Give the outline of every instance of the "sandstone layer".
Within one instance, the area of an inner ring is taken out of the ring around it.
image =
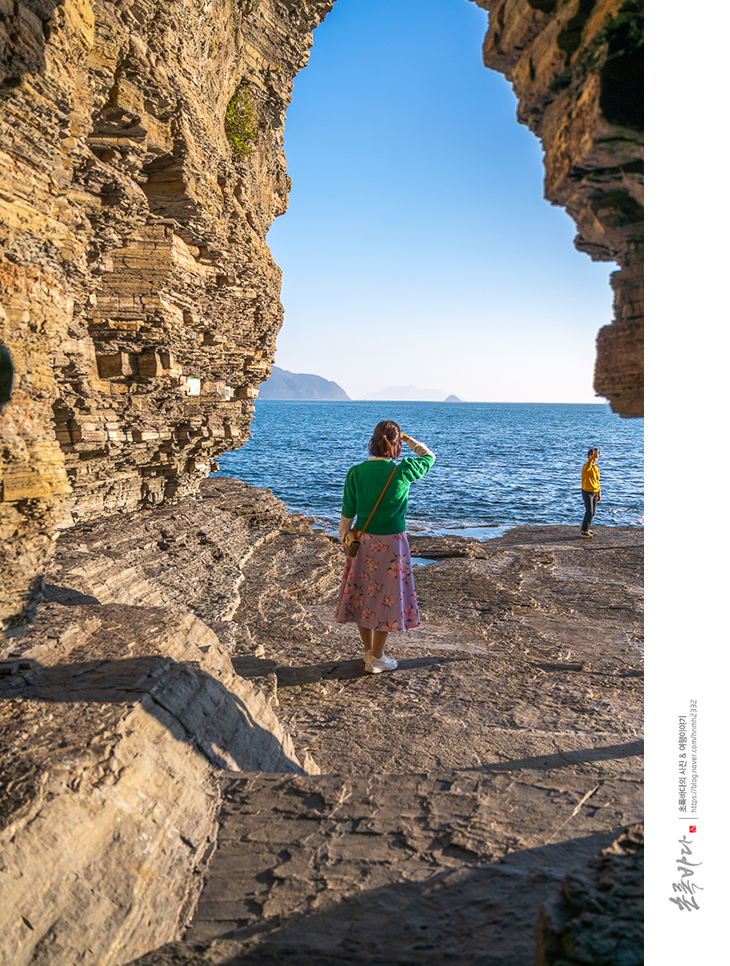
[[[283,150],[283,125],[294,76],[306,62],[313,30],[332,6],[332,0],[69,0],[1,1],[0,6],[0,276],[3,292],[0,337],[13,369],[12,395],[0,414],[2,488],[0,518],[3,552],[0,621],[12,628],[14,615],[28,611],[38,597],[39,576],[59,525],[137,506],[156,505],[195,491],[217,455],[246,441],[258,385],[269,373],[281,320],[280,275],[265,241],[272,220],[286,209],[289,186]],[[254,119],[250,138],[239,153],[226,134],[226,110],[237,92]]]
[[[107,513],[161,505],[194,492],[219,455],[246,441],[258,386],[270,370],[282,317],[280,277],[264,239],[273,219],[286,209],[289,183],[283,150],[283,125],[294,76],[305,65],[314,30],[333,6],[329,0],[0,0],[0,355],[3,387],[13,371],[9,402],[0,389],[0,538],[0,627],[9,633],[21,626],[40,597],[40,580],[58,528]],[[491,12],[484,59],[509,78],[520,101],[519,116],[538,135],[546,151],[546,197],[567,209],[579,227],[578,246],[592,257],[615,259],[616,322],[600,331],[595,386],[625,416],[641,412],[640,66],[642,5],[632,0],[479,0]],[[242,152],[226,133],[226,114],[236,95],[251,119]]]
[[[640,944],[640,917],[631,878],[612,844],[642,818],[642,530],[605,527],[592,542],[562,527],[517,529],[493,541],[412,537],[423,627],[388,640],[400,667],[392,675],[364,675],[356,633],[332,619],[343,559],[336,540],[286,511],[270,494],[231,480],[212,479],[176,506],[123,514],[69,528],[60,536],[36,623],[0,652],[3,785],[2,952],[13,963],[204,963],[443,963],[446,953],[465,964],[533,962],[537,925],[546,965],[586,927],[610,953]],[[621,936],[604,925],[620,905],[627,924]],[[604,903],[602,915],[591,896],[594,887]]]

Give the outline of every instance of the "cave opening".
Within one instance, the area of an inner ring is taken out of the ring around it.
[[[288,371],[314,373],[341,385],[352,398],[363,398],[389,385],[407,383],[438,388],[472,401],[597,402],[592,384],[596,332],[613,318],[609,277],[616,263],[592,260],[574,248],[576,224],[564,209],[544,200],[543,152],[537,136],[517,121],[518,102],[507,79],[484,66],[481,47],[489,24],[486,11],[468,0],[425,0],[416,19],[408,4],[376,0],[339,0],[315,33],[309,66],[297,76],[286,125],[285,147],[292,186],[288,212],[274,222],[267,238],[281,269],[285,322],[277,341],[276,365]],[[358,367],[341,366],[346,345],[357,346]],[[413,375],[383,370],[385,354]]]
[[[10,400],[12,392],[13,378],[13,367],[10,355],[8,351],[4,345],[0,344],[0,410]]]

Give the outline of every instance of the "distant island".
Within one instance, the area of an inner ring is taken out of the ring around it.
[[[299,400],[352,401],[345,391],[336,383],[315,374],[293,373],[276,366],[272,366],[270,377],[260,385],[258,400]],[[410,386],[395,386],[360,397],[365,401],[384,401],[399,402],[412,401],[435,402],[462,402],[460,398],[453,394],[449,395],[441,390],[429,389],[421,389]]]
[[[388,401],[438,401],[461,402],[459,398],[453,395],[449,395],[441,390],[429,389],[420,389],[410,385],[408,386],[392,386],[378,392],[369,394],[361,397],[365,400]]]
[[[314,374],[293,373],[272,365],[271,376],[260,385],[258,400],[323,400],[334,401],[351,399],[344,390],[336,383]]]

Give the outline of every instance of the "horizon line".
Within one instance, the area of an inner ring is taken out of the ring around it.
[[[346,399],[268,398],[256,398],[253,403],[270,402],[342,403],[363,402],[375,404],[384,403],[420,403],[424,404],[439,403],[446,403],[447,399],[439,400],[407,399],[385,399],[351,398]],[[535,401],[525,400],[465,400],[459,399],[457,404],[453,401],[448,403],[450,405],[461,404],[531,405],[610,405],[608,398],[595,401],[557,401],[539,400]]]

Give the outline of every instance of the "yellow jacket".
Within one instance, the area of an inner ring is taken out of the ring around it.
[[[600,492],[600,469],[595,463],[590,460],[583,465],[581,479],[581,489],[590,492]]]

